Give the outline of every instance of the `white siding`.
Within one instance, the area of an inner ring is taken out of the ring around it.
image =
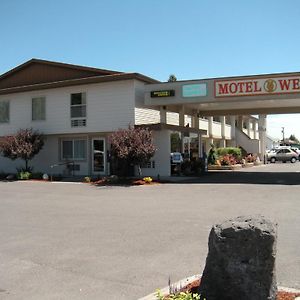
[[[212,128],[212,133],[211,133],[214,139],[215,138],[220,138],[222,137],[221,130],[221,123],[213,121]]]
[[[119,128],[127,128],[129,124],[134,125],[134,101],[135,97],[134,90],[134,80],[121,81],[95,84],[44,90],[0,96],[0,100],[10,100],[10,122],[6,124],[0,124],[0,136],[11,134],[22,128],[33,128],[41,131],[45,134],[76,133],[95,132],[110,132]],[[70,118],[70,93],[86,92],[87,101],[87,127],[82,127],[72,128]],[[32,121],[31,110],[31,98],[41,96],[46,97],[46,121]]]
[[[136,125],[145,124],[153,124],[160,123],[160,114],[159,110],[156,110],[145,106],[144,101],[144,96],[145,84],[142,82],[136,80],[134,81],[135,97],[135,123]]]
[[[225,138],[227,139],[231,139],[231,126],[227,124],[225,124]]]
[[[179,125],[179,114],[174,112],[167,112],[167,124],[174,125],[180,126]]]
[[[160,123],[160,112],[156,110],[145,108],[135,108],[135,123],[136,125],[145,124],[153,124]]]
[[[206,130],[208,133],[208,121],[209,120],[205,119],[200,118],[199,121],[199,128],[203,130]]]
[[[162,130],[160,131],[154,131],[153,134],[154,139],[154,143],[157,149],[155,154],[152,160],[153,161],[155,162],[155,168],[142,168],[142,175],[145,176],[151,176],[155,177],[160,176],[170,176],[171,174],[170,159],[171,148],[170,143],[170,137],[171,131],[167,130]]]

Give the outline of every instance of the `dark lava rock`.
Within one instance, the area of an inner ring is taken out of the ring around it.
[[[275,263],[277,232],[277,225],[266,219],[262,216],[241,216],[213,226],[209,236],[209,252],[206,260],[206,264],[199,289],[199,293],[201,293],[201,299],[212,300],[275,300],[277,291],[275,271]]]

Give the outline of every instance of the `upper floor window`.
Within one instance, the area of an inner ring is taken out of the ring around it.
[[[86,117],[86,94],[84,93],[74,93],[76,94],[71,94],[71,118],[82,118]]]
[[[77,127],[86,126],[86,94],[84,93],[73,93],[75,94],[71,94],[71,126],[73,127]]]
[[[41,97],[37,98],[32,98],[32,119],[33,121],[38,120],[45,120],[46,116],[45,97]]]
[[[9,102],[7,101],[0,101],[0,123],[8,123],[9,121]]]

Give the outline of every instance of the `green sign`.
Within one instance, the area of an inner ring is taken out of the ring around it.
[[[151,98],[169,97],[174,96],[175,96],[175,90],[161,90],[159,91],[151,91]]]
[[[206,83],[203,83],[199,84],[195,84],[183,85],[182,88],[182,96],[185,97],[200,97],[207,96],[207,87]]]

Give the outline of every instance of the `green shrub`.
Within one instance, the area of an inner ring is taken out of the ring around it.
[[[214,145],[212,144],[208,154],[208,164],[210,165],[214,165],[216,164],[217,156],[217,152]]]
[[[89,183],[91,183],[92,179],[91,177],[87,176],[85,177],[84,178],[84,182]]]
[[[32,173],[28,172],[20,172],[18,173],[17,174],[17,179],[20,180],[27,180],[31,179],[31,177]]]
[[[232,155],[233,156],[237,159],[241,159],[242,155],[241,149],[236,147],[227,147],[223,148],[218,148],[217,151],[216,150],[218,156]]]

